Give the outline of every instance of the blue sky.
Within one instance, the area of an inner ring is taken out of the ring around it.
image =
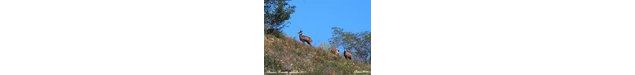
[[[322,42],[328,42],[332,35],[331,32],[332,32],[331,27],[340,27],[349,32],[355,32],[370,31],[371,17],[371,11],[370,0],[293,0],[289,2],[296,6],[296,10],[289,21],[288,27],[284,28],[284,32],[295,39],[299,38],[298,37],[298,31],[301,30],[307,35],[311,37],[313,41],[313,46],[318,46]]]

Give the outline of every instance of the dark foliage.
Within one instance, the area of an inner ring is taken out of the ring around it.
[[[289,0],[265,0],[264,5],[264,29],[266,34],[270,34],[274,35],[278,37],[282,36],[282,28],[286,27],[286,21],[290,19],[295,9],[295,6],[288,3]]]

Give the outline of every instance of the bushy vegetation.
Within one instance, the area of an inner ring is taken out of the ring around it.
[[[360,71],[362,70],[366,71],[370,71],[370,64],[353,62],[354,61],[344,59],[341,55],[337,55],[329,52],[319,47],[314,47],[304,44],[289,37],[278,37],[271,35],[266,34],[264,40],[265,38],[265,53],[264,57],[265,61],[265,72],[279,72],[286,69],[290,69],[294,71],[302,71],[313,74],[342,74],[346,75],[351,74],[356,70]]]
[[[336,27],[334,27],[332,28],[333,32],[331,40],[331,44],[332,44],[336,47],[341,47],[345,49],[346,50],[351,50],[355,59],[359,61],[361,61],[365,63],[369,63],[371,62],[370,58],[371,59],[371,34],[369,31],[359,32],[347,32],[342,29],[343,28]]]
[[[292,14],[295,12],[295,6],[288,3],[289,0],[264,0],[264,26],[265,34],[268,34],[273,35],[277,37],[281,37],[283,36],[282,31],[283,28],[286,27],[286,21],[290,19]]]

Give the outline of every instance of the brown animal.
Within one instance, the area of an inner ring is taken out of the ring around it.
[[[331,47],[331,53],[335,54],[336,55],[340,54],[340,52],[337,52],[337,48],[333,47]]]
[[[312,40],[311,39],[311,38],[303,34],[302,31],[299,31],[298,35],[299,33],[299,37],[301,42],[306,43],[310,45],[311,45]]]
[[[352,58],[351,59],[352,56],[352,52],[351,54],[350,50],[346,50],[344,53],[345,58],[351,60]]]
[[[339,57],[339,53],[337,49],[334,47],[331,48],[331,53],[333,53],[337,56],[335,57]]]

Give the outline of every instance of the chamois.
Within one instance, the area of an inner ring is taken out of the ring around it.
[[[331,47],[331,51],[330,49],[331,53],[335,54],[333,55],[335,56],[331,58],[334,60],[336,60],[340,58],[339,53],[336,47]]]
[[[331,48],[331,53],[333,53],[337,56],[339,56],[339,54],[338,50],[334,47]]]
[[[345,58],[351,60],[352,58],[351,59],[352,55],[351,53],[350,50],[346,50],[344,53]]]
[[[311,38],[303,34],[302,31],[298,31],[300,32],[297,34],[299,34],[299,38],[301,42],[306,43],[309,45],[311,45],[311,41],[312,42]]]

